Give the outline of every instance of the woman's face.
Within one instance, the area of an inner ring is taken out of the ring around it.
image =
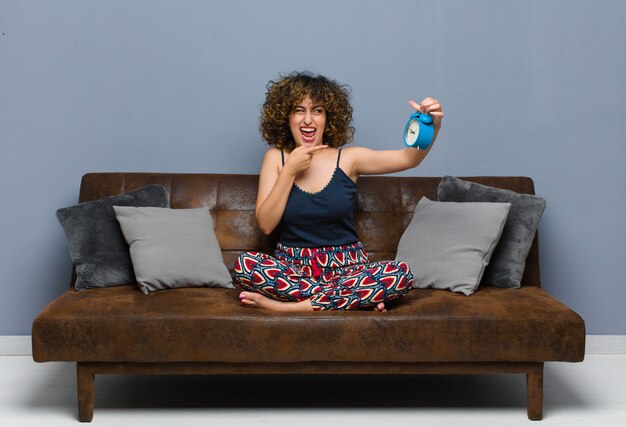
[[[314,146],[323,144],[323,137],[326,121],[326,110],[322,105],[312,101],[308,96],[302,101],[297,103],[289,118],[290,129],[294,140],[297,146]]]

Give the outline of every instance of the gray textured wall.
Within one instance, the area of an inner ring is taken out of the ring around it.
[[[51,300],[66,289],[70,276],[70,261],[62,232],[53,213],[57,208],[75,203],[81,175],[90,171],[134,171],[256,173],[265,149],[256,127],[266,82],[287,71],[309,69],[352,85],[357,144],[380,149],[401,148],[401,131],[410,112],[406,99],[433,96],[441,100],[447,117],[436,147],[422,165],[406,175],[526,175],[535,178],[537,192],[549,202],[540,226],[543,287],[582,315],[591,334],[626,334],[625,238],[626,172],[626,86],[626,3],[622,1],[462,1],[232,1],[0,1],[0,184],[2,191],[0,277],[0,334],[29,334],[32,318]]]

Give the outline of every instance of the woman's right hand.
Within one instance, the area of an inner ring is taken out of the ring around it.
[[[311,146],[313,147],[301,146],[294,149],[290,154],[284,165],[283,169],[294,177],[299,173],[309,168],[314,154],[323,149],[329,147],[326,145]]]

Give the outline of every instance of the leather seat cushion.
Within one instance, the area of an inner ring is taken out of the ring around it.
[[[36,361],[170,362],[297,362],[306,361],[485,362],[581,361],[584,357],[585,335],[583,319],[537,286],[518,289],[502,289],[484,286],[470,297],[442,290],[413,290],[399,300],[388,304],[389,312],[381,313],[371,310],[318,312],[291,314],[241,307],[237,290],[196,288],[173,289],[144,295],[135,285],[80,291],[68,290],[44,309],[33,322],[33,356]]]

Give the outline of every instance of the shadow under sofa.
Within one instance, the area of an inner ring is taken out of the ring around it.
[[[42,310],[34,320],[32,330],[33,357],[36,362],[57,361],[76,361],[79,421],[91,421],[93,415],[95,374],[478,374],[526,374],[528,419],[541,420],[543,407],[543,365],[549,361],[580,362],[585,356],[585,324],[580,316],[541,289],[537,234],[527,259],[521,289],[505,289],[481,285],[471,297],[448,291],[415,288],[402,298],[388,304],[388,312],[365,310],[300,313],[280,313],[241,307],[237,290],[217,288],[183,288],[143,294],[135,284],[79,291],[70,288]],[[171,208],[209,207],[225,263],[232,275],[234,260],[243,252],[253,250],[271,253],[278,234],[264,235],[256,227],[255,206],[258,175],[139,173],[90,173],[81,178],[80,203],[130,191],[152,183],[162,185],[169,191]],[[355,219],[358,234],[372,260],[394,259],[399,240],[412,217],[414,207],[423,195],[434,201],[441,177],[362,177],[359,181]],[[533,181],[526,177],[470,177],[464,180],[534,195]]]

